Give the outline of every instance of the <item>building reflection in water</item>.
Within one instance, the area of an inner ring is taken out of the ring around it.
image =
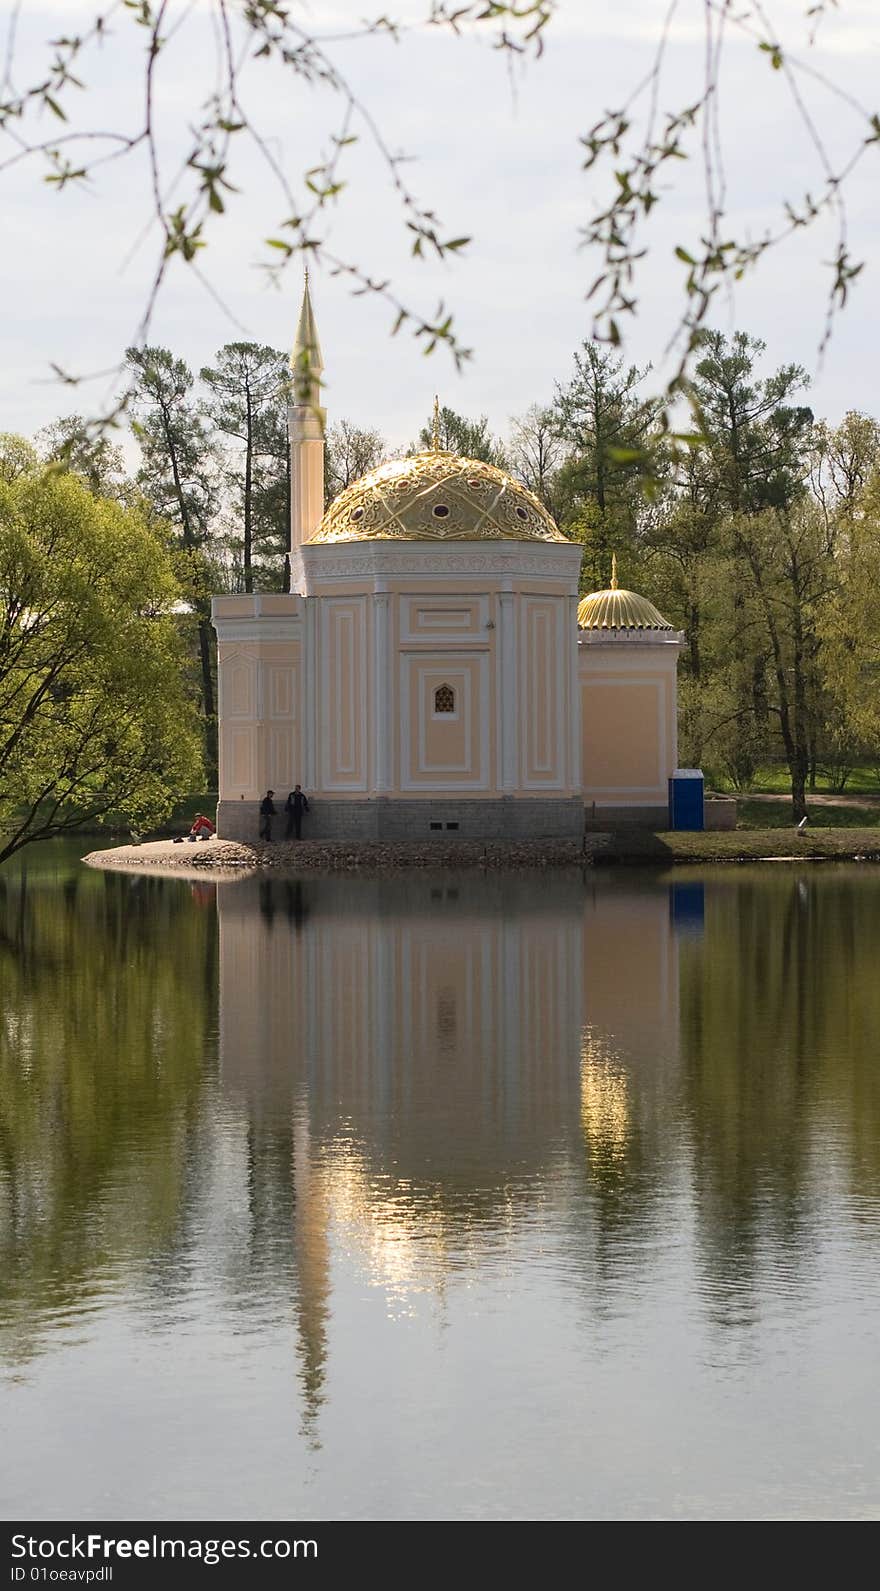
[[[425,1290],[441,1298],[451,1276],[501,1260],[536,1213],[564,1222],[572,1184],[593,1186],[601,1215],[630,1176],[633,1146],[644,1145],[645,1116],[655,1117],[678,1051],[677,933],[667,886],[554,878],[552,890],[524,875],[250,881],[220,891],[220,1062],[223,1093],[251,1123],[284,1121],[292,1145],[293,1241],[301,1367],[307,1422],[313,1422],[322,1399],[334,1252],[343,1252],[373,1284],[383,1287],[392,1313],[406,1313]]]
[[[468,1428],[481,1475],[520,1446],[534,1461],[523,1496],[576,1507],[584,1476],[612,1475],[610,1497],[628,1495],[633,1459],[676,1426],[700,1477],[717,1464],[715,1496],[727,1495],[776,1433],[776,1461],[800,1466],[805,1434],[826,1422],[830,1369],[853,1417],[828,1449],[822,1492],[856,1460],[869,1478],[876,1442],[870,1419],[880,1224],[880,978],[880,872],[872,868],[733,868],[662,878],[621,869],[584,875],[285,879],[273,876],[214,883],[53,869],[52,855],[0,880],[0,1361],[55,1419],[60,1386],[70,1387],[67,1431],[81,1422],[80,1352],[95,1356],[94,1451],[126,1402],[168,1394],[190,1474],[234,1443],[256,1507],[277,1473],[279,1518],[291,1513],[277,1452],[291,1461],[292,1341],[307,1441],[347,1465],[355,1493],[378,1450],[400,1496],[429,1449],[453,1507],[461,1471],[460,1429]],[[745,1408],[746,1446],[717,1444],[719,1424],[733,1430]],[[807,1382],[820,1390],[799,1424],[791,1419]],[[57,1475],[65,1496],[69,1447],[61,1435]],[[276,1412],[279,1444],[254,1457]],[[25,1452],[32,1416],[24,1413],[14,1446]],[[667,1478],[666,1448],[658,1456],[657,1497]],[[131,1369],[152,1362],[150,1390]],[[33,1450],[51,1463],[50,1432]],[[123,1339],[135,1357],[106,1353]]]

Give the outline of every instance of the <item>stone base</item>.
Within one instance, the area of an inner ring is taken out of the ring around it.
[[[731,831],[736,829],[737,819],[737,803],[734,798],[720,797],[706,797],[704,804],[704,826],[707,831]]]
[[[553,799],[425,800],[374,799],[346,801],[314,800],[302,823],[302,838],[318,841],[418,840],[503,840],[580,839],[584,831],[584,808],[580,798]],[[217,830],[221,838],[252,842],[258,839],[260,802],[223,800],[217,807]],[[281,810],[273,821],[273,839],[285,838],[287,817]]]
[[[606,806],[598,804],[588,803],[585,808],[586,830],[591,831],[605,831],[634,826],[655,831],[666,831],[670,828],[668,804],[652,806]]]

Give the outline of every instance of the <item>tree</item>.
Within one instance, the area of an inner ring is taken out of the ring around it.
[[[511,439],[507,450],[509,466],[515,476],[538,498],[553,517],[558,519],[561,513],[560,472],[566,458],[566,445],[556,428],[552,409],[535,404],[528,409],[525,414],[511,421]]]
[[[108,496],[122,495],[126,482],[124,456],[121,448],[111,442],[107,434],[96,434],[84,417],[74,413],[60,418],[40,431],[38,438],[46,462],[68,469],[81,476],[93,492]]]
[[[790,777],[793,816],[796,823],[806,815],[806,786],[809,773],[814,704],[811,698],[817,653],[816,626],[821,605],[829,596],[831,573],[825,551],[822,519],[814,502],[802,497],[786,510],[734,516],[729,524],[733,547],[751,582],[752,594],[761,617],[769,653],[767,661],[772,690],[765,690],[763,675],[753,677],[766,709],[777,717]]]
[[[574,356],[574,375],[566,385],[557,384],[553,408],[556,429],[569,454],[560,474],[559,488],[566,528],[587,547],[584,573],[589,584],[606,586],[611,578],[612,553],[633,549],[639,515],[643,506],[642,483],[649,436],[656,415],[653,405],[640,397],[639,390],[644,374],[595,342],[586,340]]]
[[[172,1253],[187,1220],[180,1204],[192,1186],[192,1143],[181,1122],[194,1120],[204,1082],[210,1028],[217,1011],[216,928],[213,913],[194,911],[188,890],[167,886],[154,869],[139,877],[82,868],[62,886],[34,888],[37,869],[0,870],[0,999],[6,1018],[0,1038],[0,1258],[4,1360],[11,1351],[19,1363],[41,1351],[40,1298],[52,1287],[71,1305],[91,1293],[96,1265],[138,1266],[159,1252]]]
[[[644,542],[647,555],[651,558],[654,583],[659,579],[668,608],[680,619],[686,642],[685,662],[689,676],[695,682],[699,682],[706,663],[703,647],[703,633],[707,599],[712,588],[725,578],[719,566],[721,518],[716,497],[705,490],[699,457],[692,453],[681,462],[673,480],[661,503],[661,510],[646,531]]]
[[[848,491],[842,493],[838,505],[844,528],[832,537],[834,581],[828,597],[817,616],[817,630],[821,651],[822,741],[819,752],[840,788],[857,760],[868,757],[876,764],[880,751],[880,463],[852,500]]]
[[[195,616],[201,685],[201,700],[210,773],[216,766],[216,720],[213,665],[214,647],[210,613],[211,575],[207,554],[212,519],[217,507],[217,463],[215,449],[201,414],[191,398],[193,375],[183,360],[176,359],[166,348],[129,349],[127,357],[134,377],[133,402],[137,420],[135,428],[143,459],[137,481],[156,512],[174,526],[181,554],[181,574],[188,601]]]
[[[695,500],[717,519],[718,546],[731,554],[730,609],[727,620],[732,701],[728,717],[732,728],[727,759],[729,774],[738,788],[751,784],[767,737],[766,669],[771,660],[772,636],[767,630],[766,611],[749,548],[765,547],[765,524],[787,524],[795,503],[805,495],[813,417],[811,409],[793,401],[809,382],[805,371],[795,363],[763,377],[756,368],[766,350],[764,342],[738,331],[729,339],[717,331],[705,330],[697,338],[699,353],[692,389],[694,408],[704,441],[696,454],[696,475],[690,484]],[[760,520],[769,510],[776,510],[776,519]],[[749,518],[757,518],[762,523],[749,527]]]
[[[389,456],[386,441],[377,430],[360,428],[344,418],[327,428],[325,440],[325,507],[350,484],[382,463]]]
[[[473,420],[459,414],[444,405],[438,409],[436,443],[442,450],[489,463],[503,469],[507,467],[506,455],[502,442],[491,434],[488,419],[485,415]],[[414,452],[429,449],[435,445],[435,430],[433,416],[420,431],[417,442],[409,451]]]
[[[12,485],[22,474],[30,474],[39,467],[39,455],[35,447],[27,440],[14,434],[0,432],[0,480]]]
[[[765,378],[758,375],[755,367],[767,349],[764,341],[739,331],[729,339],[713,330],[700,332],[697,342],[699,354],[692,389],[695,409],[709,446],[705,456],[711,485],[721,502],[732,513],[759,512],[768,507],[785,509],[804,490],[813,416],[811,408],[791,401],[810,384],[806,371],[796,363],[784,366]]]
[[[263,416],[261,441],[263,448],[252,490],[253,542],[259,550],[262,567],[261,579],[272,589],[281,590],[290,573],[287,558],[289,548],[291,501],[291,457],[286,403],[269,405]]]
[[[840,425],[833,427],[821,420],[813,428],[810,464],[810,487],[821,507],[831,542],[837,541],[837,531],[851,522],[861,503],[867,486],[880,462],[880,424],[873,418],[855,411],[848,411]]]
[[[201,770],[194,716],[184,689],[184,659],[173,609],[181,597],[168,549],[143,512],[94,495],[77,475],[36,468],[0,485],[0,861],[27,844],[63,833],[114,812],[141,829],[165,817],[177,797],[200,784]]]
[[[242,526],[242,578],[246,593],[254,591],[254,560],[275,527],[265,513],[266,492],[277,502],[279,472],[287,482],[287,439],[286,416],[288,369],[286,355],[264,345],[238,341],[220,349],[213,367],[202,367],[201,378],[211,392],[207,413],[216,430],[240,443],[240,457],[226,473],[233,492],[234,511]]]

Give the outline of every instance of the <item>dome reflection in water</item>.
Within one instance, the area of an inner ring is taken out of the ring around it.
[[[6,873],[2,892],[0,1102],[0,1339],[4,1424],[17,1455],[9,1506],[129,1514],[134,1496],[149,1517],[562,1517],[865,1512],[878,1482],[872,1341],[880,1292],[880,1081],[878,1077],[880,878],[871,869],[683,874],[404,874],[384,879],[255,877],[215,884],[89,873],[63,865]]]

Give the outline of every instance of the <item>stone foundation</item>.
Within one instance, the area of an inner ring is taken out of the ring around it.
[[[588,802],[585,809],[585,824],[587,831],[606,831],[624,827],[637,827],[657,832],[669,831],[669,813],[667,804],[652,806],[608,806]]]
[[[315,800],[303,820],[302,838],[317,841],[384,841],[581,839],[584,831],[584,809],[581,799],[428,800],[414,801],[378,799],[354,801]],[[258,840],[259,802],[226,800],[217,805],[217,829],[221,838],[250,842]],[[286,837],[286,815],[280,810],[273,822],[273,839]]]

